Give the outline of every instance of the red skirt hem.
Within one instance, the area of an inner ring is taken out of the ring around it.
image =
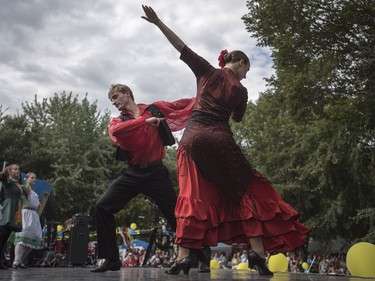
[[[262,236],[265,250],[271,253],[285,252],[293,250],[304,245],[310,230],[299,221],[297,211],[283,200],[269,182],[258,172],[243,196],[240,203],[234,202],[200,174],[195,165],[194,161],[190,159],[182,147],[178,148],[178,175],[180,187],[180,191],[177,201],[175,212],[177,220],[176,243],[186,248],[199,249],[203,246],[216,246],[220,241],[229,245],[249,243],[249,238]]]

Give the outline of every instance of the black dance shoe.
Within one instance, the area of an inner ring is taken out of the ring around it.
[[[198,266],[198,273],[210,273],[210,265],[211,255],[211,251],[210,247],[206,246],[205,247],[197,252]]]
[[[273,276],[273,272],[271,272],[268,268],[266,263],[266,259],[260,257],[256,252],[252,251],[248,254],[248,264],[251,269],[255,269],[258,271],[259,275],[266,275]]]
[[[180,260],[176,260],[169,270],[166,270],[166,273],[170,275],[177,275],[180,273],[181,269],[185,275],[188,275],[189,271],[191,267],[191,260],[189,256],[186,257]]]
[[[121,261],[119,260],[112,260],[106,259],[102,265],[90,271],[95,273],[100,272],[113,271],[117,271],[121,269],[122,265]]]

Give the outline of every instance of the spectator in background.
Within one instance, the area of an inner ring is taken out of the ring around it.
[[[219,262],[220,268],[225,268],[223,269],[227,268],[228,260],[228,259],[225,252],[221,252],[219,258]]]
[[[32,189],[36,182],[36,174],[31,172],[26,174],[24,187],[27,193],[25,193],[23,198],[22,217],[22,231],[15,234],[15,258],[13,262],[13,268],[17,269],[18,267],[23,268],[27,268],[27,258],[33,249],[43,249],[43,244],[42,229],[39,216],[37,212],[40,202],[37,193]]]
[[[341,275],[347,275],[348,273],[348,271],[346,261],[346,256],[344,254],[340,254],[339,257],[339,262],[338,260],[339,266],[338,274]]]
[[[236,269],[237,265],[239,264],[241,259],[240,254],[240,252],[236,251],[233,255],[232,259],[231,260],[231,265],[232,269]]]
[[[243,263],[248,263],[248,252],[247,250],[243,250],[243,251],[240,257],[240,262]]]
[[[327,256],[326,256],[320,261],[319,266],[319,273],[323,275],[324,275],[328,274],[329,268],[329,261]]]
[[[138,262],[133,254],[133,253],[130,252],[126,257],[123,264],[124,267],[137,267],[139,266]]]
[[[161,256],[162,262],[161,266],[164,267],[168,267],[170,266],[169,259],[170,261],[169,251],[163,251],[165,250],[161,251]]]
[[[160,251],[158,250],[156,250],[155,253],[150,259],[148,263],[149,266],[154,267],[160,267],[163,262],[163,261],[160,255]]]
[[[321,257],[316,254],[313,254],[311,263],[310,266],[309,264],[310,268],[309,272],[312,273],[319,273],[319,264]]]
[[[1,214],[0,223],[0,269],[8,269],[5,258],[5,250],[7,242],[12,232],[18,232],[22,230],[22,196],[27,193],[23,186],[19,183],[20,171],[19,165],[15,164],[10,164],[12,165],[7,166],[4,171],[0,173],[0,180],[2,184],[1,189],[0,197],[0,201],[2,209],[0,213]]]
[[[142,266],[144,261],[145,255],[146,254],[145,250],[141,249],[138,254],[138,261],[140,266]]]

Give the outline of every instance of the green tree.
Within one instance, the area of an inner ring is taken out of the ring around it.
[[[39,101],[36,96],[33,102],[23,104],[23,108],[31,130],[33,134],[30,152],[28,156],[30,160],[30,166],[35,169],[39,177],[53,184],[53,191],[58,209],[60,219],[70,218],[76,213],[83,212],[92,214],[93,208],[98,197],[105,189],[117,163],[113,162],[114,147],[107,136],[107,126],[110,117],[108,113],[101,115],[97,110],[96,103],[90,104],[86,96],[80,103],[77,97],[64,92],[59,95],[55,94],[53,97]]]
[[[246,1],[250,12],[243,17],[247,29],[253,37],[257,38],[260,46],[266,46],[271,49],[276,75],[268,79],[269,90],[261,95],[256,105],[250,105],[242,128],[237,128],[236,136],[245,138],[239,140],[255,167],[265,174],[277,187],[287,201],[292,203],[300,212],[304,221],[313,229],[312,236],[323,241],[340,236],[348,240],[360,239],[375,242],[375,229],[373,215],[375,211],[375,95],[374,90],[375,76],[375,7],[371,1],[359,0],[350,1],[342,0],[331,1],[319,0],[264,0],[262,1]]]
[[[70,218],[77,213],[85,212],[94,217],[94,207],[97,200],[111,182],[118,177],[125,164],[115,161],[115,146],[109,139],[107,128],[110,118],[109,113],[100,114],[97,110],[96,103],[90,103],[86,97],[80,101],[72,93],[68,94],[64,92],[39,101],[36,95],[33,101],[22,104],[23,114],[6,115],[0,106],[0,160],[21,164],[22,171],[34,171],[38,177],[51,183],[58,214],[57,220],[64,221]],[[142,229],[148,229],[157,224],[162,216],[158,208],[154,207],[146,201],[147,197],[140,195],[133,199],[127,206],[116,215],[117,224],[127,226],[134,222]],[[167,148],[164,162],[170,172],[170,177],[177,193],[178,189],[176,171],[176,148]],[[94,225],[95,219],[90,223]]]
[[[0,161],[5,161],[9,163],[7,164],[16,163],[22,165],[25,158],[28,154],[31,148],[30,138],[31,134],[28,124],[24,115],[6,115],[2,112],[0,112]]]

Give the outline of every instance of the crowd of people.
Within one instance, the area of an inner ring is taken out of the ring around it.
[[[294,251],[292,252],[286,252],[285,254],[288,264],[286,272],[295,273],[304,273],[326,275],[350,275],[346,264],[346,253],[335,253],[327,255],[310,254],[306,254],[302,251]],[[238,265],[242,263],[248,264],[248,249],[241,247],[232,247],[230,251],[217,251],[213,250],[210,260],[215,260],[221,269],[229,269],[236,270]],[[172,248],[169,250],[162,250],[156,249],[146,262],[145,267],[168,268],[172,266],[177,257],[177,252]],[[130,252],[126,252],[121,255],[122,265],[124,267],[140,267],[142,266],[146,251],[143,249],[134,249]],[[269,259],[270,255],[267,255],[267,260]],[[304,263],[307,265],[304,267]]]
[[[119,255],[122,262],[122,267],[142,267],[142,266],[148,267],[163,268],[167,268],[171,266],[177,257],[175,253],[170,252],[172,251],[158,250],[160,249],[155,250],[153,254],[149,258],[143,266],[143,263],[146,253],[146,249],[134,249],[134,250],[127,252],[123,255]]]
[[[350,275],[346,264],[346,253],[334,253],[327,255],[311,254],[305,255],[296,252],[292,252],[287,254],[287,258],[289,262],[288,271],[295,273],[301,272],[312,273],[318,273],[324,275]],[[307,265],[307,269],[303,268],[303,264],[305,261]]]

